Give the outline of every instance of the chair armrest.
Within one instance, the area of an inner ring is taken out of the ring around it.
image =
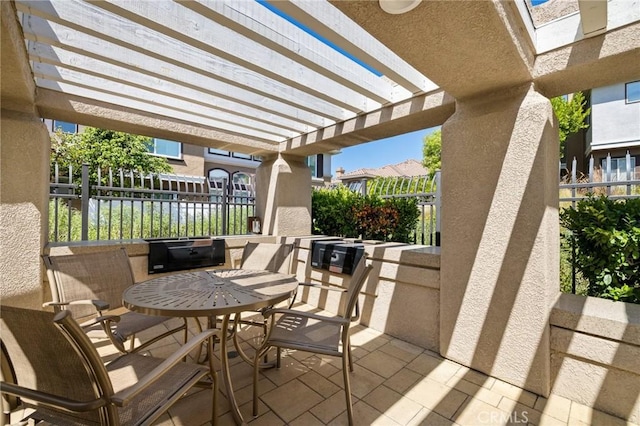
[[[306,318],[315,319],[323,321],[328,322],[339,324],[349,324],[351,320],[341,317],[329,317],[309,312],[288,309],[284,309],[271,309],[264,312],[263,314],[266,318],[275,314],[287,314],[294,315]]]
[[[345,292],[348,290],[345,288],[338,287],[332,286],[328,286],[320,284],[311,283],[303,282],[299,282],[299,285],[302,286],[317,288],[323,290],[335,291],[340,292]]]
[[[69,412],[84,412],[94,410],[107,404],[106,398],[95,399],[88,401],[77,401],[36,390],[27,388],[14,384],[5,382],[1,382],[1,392],[26,399],[35,401],[43,405],[53,408],[62,409]]]
[[[77,300],[62,302],[47,302],[43,303],[43,307],[57,307],[75,305],[93,305],[96,309],[98,311],[108,310],[110,307],[109,303],[98,299],[94,300],[82,299],[84,300]]]
[[[204,341],[218,335],[218,330],[207,330],[193,337],[184,345],[178,350],[172,354],[156,367],[143,377],[134,385],[126,389],[116,393],[112,396],[111,401],[118,406],[124,406],[145,389],[156,381],[165,373],[178,363],[192,351],[196,348]]]

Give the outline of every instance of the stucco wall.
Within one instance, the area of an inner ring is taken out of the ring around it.
[[[626,104],[625,82],[614,85],[592,89],[591,96],[591,126],[588,132],[588,139],[593,150],[615,147],[617,143],[625,146],[632,142],[640,146],[640,102]]]
[[[45,243],[47,224],[48,180],[50,139],[44,124],[34,115],[1,110],[0,175],[0,297],[3,304],[40,308],[43,301],[42,288],[42,263],[40,256]]]
[[[439,248],[395,243],[365,244],[365,250],[374,268],[364,286],[360,299],[361,316],[360,323],[370,328],[434,351],[439,352],[439,334],[440,312],[439,302],[440,274],[440,263]],[[295,267],[299,281],[347,287],[351,277],[311,267],[311,242],[315,238],[288,239],[288,242],[295,242],[298,247]],[[306,287],[299,292],[298,297],[302,301],[336,313],[340,302],[341,293],[324,291]]]
[[[441,354],[445,357],[545,397],[549,391],[549,337],[548,318],[559,287],[558,261],[559,257],[558,184],[558,132],[550,102],[530,87],[524,87],[519,90],[501,92],[493,95],[457,103],[456,112],[442,127],[442,193],[441,326]]]
[[[552,393],[559,395],[636,423],[640,423],[640,305],[636,305],[568,294],[561,294],[550,316],[551,329]]]

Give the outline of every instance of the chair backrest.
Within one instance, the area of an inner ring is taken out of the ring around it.
[[[57,313],[19,308],[3,305],[0,310],[0,323],[2,331],[0,338],[3,347],[2,356],[8,356],[15,380],[8,380],[22,387],[51,395],[54,400],[62,398],[80,402],[95,401],[105,394],[108,398],[114,393],[106,370],[95,348],[68,311]],[[69,414],[50,408],[43,408],[38,402],[22,396],[22,402],[31,407],[38,407],[46,413],[48,409],[55,412],[57,416],[66,416],[81,424],[101,424],[101,420],[110,419],[117,415],[114,407],[108,407],[104,401],[96,404],[101,407],[82,413]],[[113,424],[109,421],[103,424]]]
[[[76,300],[93,300],[98,299],[109,303],[111,310],[122,305],[122,293],[128,287],[134,284],[134,278],[129,259],[125,248],[115,250],[56,256],[43,256],[52,295],[53,302],[66,302]],[[90,305],[76,305],[68,307],[76,318],[80,319],[96,313],[95,308]]]
[[[367,254],[365,253],[360,259],[353,271],[349,285],[346,292],[346,304],[344,310],[341,314],[344,318],[351,318],[351,320],[356,320],[359,316],[359,310],[356,308],[359,294],[369,274],[373,267],[367,261]],[[354,316],[354,309],[356,309],[356,313]]]
[[[243,250],[241,265],[241,269],[267,270],[265,271],[278,272],[287,274],[291,274],[293,253],[293,244],[263,243],[257,243],[247,242]]]

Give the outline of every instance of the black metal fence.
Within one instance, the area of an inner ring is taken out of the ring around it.
[[[86,164],[75,180],[73,168],[61,170],[55,164],[50,185],[49,222],[49,241],[116,240],[142,238],[173,238],[177,237],[245,234],[249,232],[248,219],[255,215],[255,202],[254,185],[250,182],[230,182],[225,179],[211,181],[204,177],[163,174],[143,174],[138,172],[119,170],[110,170],[105,174],[98,170],[93,173]]]
[[[440,179],[441,173],[438,169],[433,177],[425,176],[398,176],[372,179],[364,179],[348,184],[349,189],[364,194],[371,194],[379,196],[384,199],[395,198],[416,198],[420,214],[418,222],[413,234],[413,244],[440,246],[440,206],[441,200]]]

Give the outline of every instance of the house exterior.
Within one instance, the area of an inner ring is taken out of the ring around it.
[[[583,172],[587,172],[590,157],[594,157],[594,165],[606,169],[607,158],[610,154],[611,180],[623,180],[627,178],[626,152],[629,152],[631,161],[630,167],[634,174],[630,178],[640,178],[640,81],[629,81],[592,89],[585,93],[587,104],[591,109],[588,119],[589,127],[584,132],[580,132],[568,141],[567,148],[567,159],[569,160],[575,156],[578,160],[578,169]]]
[[[339,182],[355,191],[366,193],[366,181],[380,177],[409,177],[426,176],[429,174],[420,161],[413,159],[409,159],[400,163],[392,165],[387,165],[377,168],[362,168],[349,172],[345,173],[344,169],[340,168],[336,170],[336,176],[335,183]]]
[[[235,183],[254,184],[253,180],[255,176],[256,168],[261,164],[261,157],[257,156],[213,148],[204,148],[200,146],[158,138],[152,138],[153,146],[150,153],[167,159],[175,174],[189,176],[207,176],[210,180],[224,178]],[[307,164],[311,171],[312,185],[317,186],[324,185],[325,181],[330,181],[331,175],[331,154],[315,154],[307,157]],[[44,123],[50,132],[60,129],[67,133],[78,133],[83,131],[85,126],[58,120],[44,119]]]

